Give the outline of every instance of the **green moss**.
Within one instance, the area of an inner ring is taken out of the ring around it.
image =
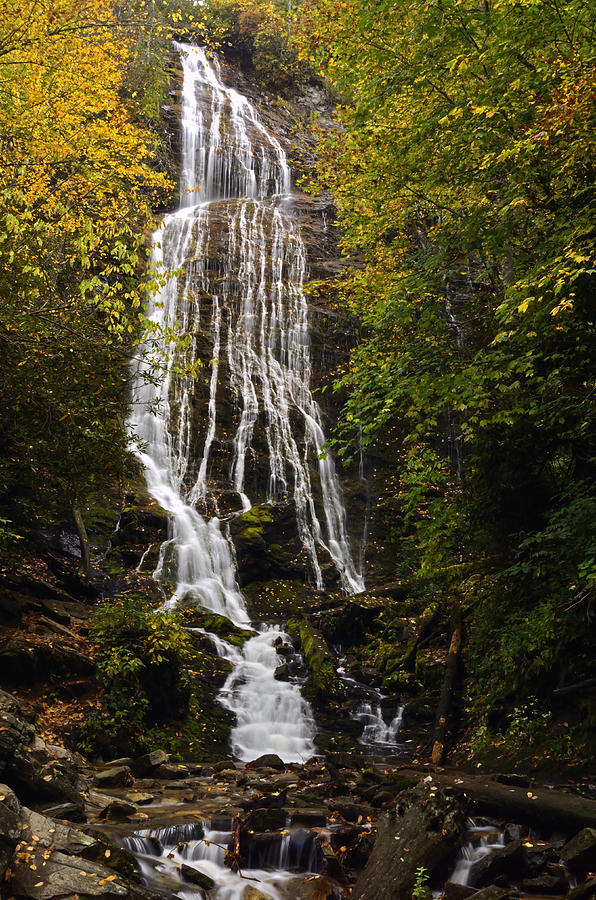
[[[261,526],[267,523],[273,523],[273,518],[271,508],[267,505],[256,505],[244,513],[238,518],[244,527],[252,527]]]
[[[345,689],[336,672],[336,658],[329,650],[322,636],[307,620],[303,618],[297,622],[294,620],[288,623],[288,632],[294,635],[298,632],[309,671],[309,678],[304,693],[315,704],[329,705],[341,701],[345,696]]]
[[[187,607],[180,610],[181,620],[186,627],[198,627],[216,635],[234,645],[240,647],[249,639],[254,636],[254,631],[239,628],[224,616],[213,613],[208,613],[192,607]]]

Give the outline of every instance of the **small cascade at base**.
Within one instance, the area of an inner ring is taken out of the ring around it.
[[[379,703],[374,708],[369,702],[363,702],[354,712],[353,717],[364,724],[364,730],[359,740],[361,744],[373,748],[386,748],[396,746],[398,734],[402,724],[404,706],[400,705],[397,710],[395,715],[388,724],[385,720]]]
[[[202,875],[215,882],[216,900],[243,900],[250,885],[258,889],[259,895],[276,900],[290,900],[284,886],[298,873],[316,873],[321,871],[321,858],[312,835],[300,829],[289,830],[283,835],[272,833],[270,846],[248,849],[248,865],[239,875],[225,865],[226,853],[232,847],[234,836],[234,820],[207,820],[199,824],[137,832],[123,840],[123,845],[136,855],[145,883],[158,889],[166,883],[180,882],[180,890],[171,896],[182,898],[205,897],[204,893],[193,888],[193,881],[199,882]]]

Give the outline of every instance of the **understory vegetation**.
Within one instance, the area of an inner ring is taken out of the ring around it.
[[[322,141],[313,189],[330,188],[336,200],[346,256],[360,260],[331,284],[313,285],[313,289],[361,317],[362,335],[336,385],[347,397],[335,446],[348,459],[364,447],[384,446],[395,433],[391,449],[398,483],[391,526],[397,561],[395,572],[422,604],[438,600],[444,614],[460,606],[468,623],[466,661],[472,713],[478,728],[501,734],[514,711],[540,684],[538,717],[547,708],[571,708],[579,735],[595,725],[593,627],[596,579],[596,513],[594,438],[594,295],[596,287],[593,178],[595,149],[594,10],[584,1],[415,2],[305,0],[297,14],[301,53],[344,93],[336,131]]]

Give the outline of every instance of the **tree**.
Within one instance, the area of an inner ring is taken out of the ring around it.
[[[0,464],[0,499],[13,515],[34,518],[52,508],[59,513],[70,505],[76,512],[92,493],[121,474],[128,460],[123,422],[128,353],[140,329],[141,302],[152,211],[167,196],[168,180],[151,167],[157,139],[139,126],[121,98],[134,41],[106,0],[43,0],[18,3],[7,0],[0,13],[0,126],[3,137],[0,149],[1,187],[0,194],[0,382],[2,393]]]
[[[594,406],[590,372],[594,349],[594,314],[590,300],[596,285],[593,209],[595,96],[593,39],[594,11],[582,0],[501,0],[479,4],[458,0],[381,2],[306,0],[298,14],[300,52],[323,69],[345,94],[337,131],[322,144],[316,183],[334,191],[347,254],[364,259],[332,287],[341,301],[362,318],[365,334],[337,385],[350,391],[339,432],[339,449],[348,456],[357,433],[369,445],[396,429],[395,462],[400,475],[402,547],[416,546],[412,566],[416,583],[448,603],[456,596],[470,612],[478,705],[486,709],[496,693],[527,692],[533,677],[549,678],[551,688],[591,669],[590,648],[581,647],[596,585]]]

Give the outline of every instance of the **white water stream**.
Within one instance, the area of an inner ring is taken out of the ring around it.
[[[341,489],[332,459],[323,453],[325,441],[320,412],[310,390],[311,366],[307,306],[302,288],[306,275],[306,253],[297,223],[292,219],[291,176],[285,153],[276,138],[265,129],[248,99],[222,83],[218,63],[203,49],[177,44],[182,64],[182,157],[179,207],[165,218],[154,236],[153,267],[164,275],[164,285],[149,299],[147,315],[155,326],[153,349],[148,346],[135,374],[129,426],[141,441],[139,455],[145,469],[148,492],[169,514],[169,538],[161,547],[155,576],[168,595],[167,605],[192,602],[247,627],[250,619],[237,583],[234,554],[224,518],[205,512],[217,510],[217,494],[209,478],[216,438],[223,367],[238,411],[229,439],[232,449],[227,488],[238,497],[238,515],[252,506],[244,474],[258,418],[264,422],[269,465],[268,502],[292,498],[301,543],[316,587],[322,588],[321,558],[334,561],[344,591],[359,592],[365,585],[351,554]],[[312,715],[296,684],[274,680],[273,673],[281,661],[272,645],[282,632],[276,629],[259,632],[239,650],[213,637],[218,650],[234,667],[220,698],[238,717],[231,739],[235,756],[246,761],[266,752],[275,752],[286,761],[306,760],[314,752]],[[193,429],[198,336],[211,354],[206,429],[199,447]],[[316,472],[324,513],[321,522],[313,496],[312,472]],[[199,298],[210,297],[210,322],[201,322]],[[185,341],[167,341],[163,334],[169,329]],[[161,365],[166,368],[162,378],[154,378]]]

